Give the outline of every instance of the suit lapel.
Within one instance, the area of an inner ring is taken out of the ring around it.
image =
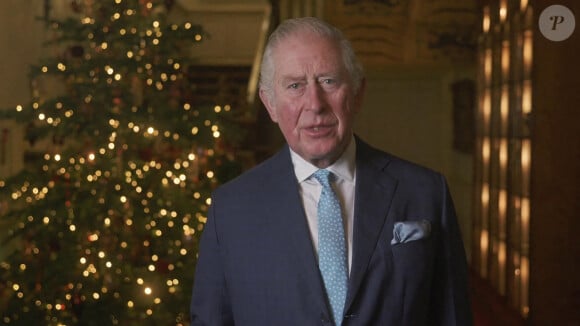
[[[314,250],[306,217],[300,197],[298,186],[290,156],[288,146],[277,154],[273,161],[273,174],[270,180],[270,187],[264,185],[273,197],[278,195],[276,211],[272,215],[277,216],[280,228],[276,228],[280,237],[287,239],[289,252],[283,253],[295,261],[293,273],[299,278],[300,290],[306,295],[311,296],[311,303],[319,306],[321,310],[327,310],[326,297],[323,282],[319,271],[317,259]]]
[[[351,269],[348,294],[345,309],[349,307],[356,295],[364,277],[371,257],[376,247],[379,236],[382,229],[395,192],[397,181],[383,170],[388,163],[388,157],[384,155],[378,155],[376,151],[357,139],[357,174],[356,178],[353,241],[353,260]]]

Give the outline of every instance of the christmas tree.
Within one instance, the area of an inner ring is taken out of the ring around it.
[[[232,110],[227,104],[196,107],[193,87],[188,84],[186,73],[194,56],[195,43],[202,41],[206,35],[202,27],[188,23],[171,23],[167,17],[173,2],[165,0],[78,0],[70,2],[74,16],[46,22],[54,32],[48,46],[58,50],[59,55],[47,58],[31,69],[32,101],[10,110],[0,110],[3,119],[14,119],[26,126],[26,141],[33,150],[26,153],[26,163],[21,172],[0,182],[0,218],[11,227],[2,246],[11,245],[14,249],[0,264],[0,323],[17,325],[186,325],[199,235],[203,228],[212,188],[238,172],[226,145]]]

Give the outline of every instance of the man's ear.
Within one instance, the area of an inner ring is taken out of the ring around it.
[[[358,112],[360,111],[363,105],[364,98],[366,90],[366,78],[363,78],[360,83],[359,87],[355,94],[354,99],[355,111]]]
[[[272,121],[276,123],[278,122],[277,114],[275,108],[275,106],[271,103],[273,102],[271,97],[272,97],[271,91],[263,90],[265,89],[260,89],[259,91],[259,95],[262,102],[266,108]]]

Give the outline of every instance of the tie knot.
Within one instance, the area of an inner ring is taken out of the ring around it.
[[[324,187],[329,187],[330,185],[331,178],[333,174],[329,171],[325,169],[320,169],[313,174],[313,175],[320,184]]]

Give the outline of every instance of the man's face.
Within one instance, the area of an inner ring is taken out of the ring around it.
[[[300,32],[285,39],[274,49],[272,57],[275,69],[271,91],[260,90],[260,96],[272,120],[276,122],[292,150],[314,165],[323,168],[333,163],[347,147],[351,139],[355,115],[361,107],[364,87],[364,81],[358,91],[353,89],[353,83],[344,65],[339,46],[333,42],[307,32]]]

